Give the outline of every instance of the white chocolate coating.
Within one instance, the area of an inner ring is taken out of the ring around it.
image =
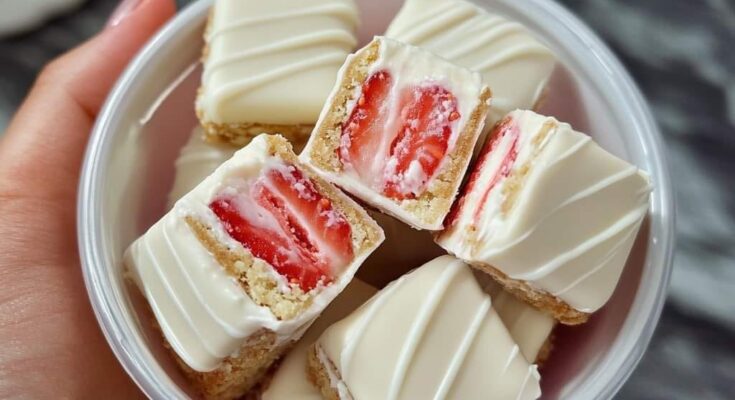
[[[263,328],[276,332],[278,343],[297,339],[308,325],[342,290],[351,280],[358,267],[373,249],[358,253],[350,264],[329,286],[318,288],[311,306],[291,320],[280,320],[266,307],[257,305],[199,241],[184,220],[185,216],[193,216],[212,228],[211,232],[222,244],[245,251],[241,244],[230,237],[208,205],[228,181],[257,176],[266,164],[275,160],[268,152],[267,135],[259,135],[247,146],[239,151],[175,204],[173,209],[165,215],[125,252],[125,262],[128,272],[148,301],[168,342],[185,363],[196,371],[210,371],[216,368],[224,358],[233,354],[250,335]],[[288,290],[285,279],[273,270],[273,277],[279,284],[280,290]],[[344,195],[343,200],[357,206]]]
[[[552,53],[535,39],[522,25],[488,13],[470,2],[462,0],[406,0],[402,8],[386,31],[386,36],[425,48],[451,61],[481,73],[485,83],[491,88],[493,95],[488,124],[489,128],[513,109],[532,109],[539,101],[556,62]]]
[[[490,294],[493,300],[493,308],[495,309],[525,358],[532,363],[536,361],[540,351],[548,339],[556,323],[553,317],[521,301],[501,287],[491,279],[485,276],[482,281],[485,291]]]
[[[485,87],[479,74],[453,64],[424,49],[404,44],[392,39],[377,36],[373,39],[380,44],[379,57],[369,68],[368,76],[378,71],[388,70],[392,74],[395,81],[389,101],[396,102],[400,100],[399,96],[395,91],[401,88],[428,83],[435,83],[446,89],[457,98],[459,118],[452,123],[452,132],[447,149],[446,154],[451,154],[460,135],[464,131],[471,118],[472,112],[480,105],[482,93]],[[387,197],[381,194],[382,182],[371,182],[360,178],[356,172],[346,165],[344,170],[337,173],[314,168],[327,179],[364,201],[402,221],[418,229],[435,230],[441,229],[443,218],[429,223],[423,221],[402,207],[407,200],[401,202]],[[373,176],[378,180],[384,177],[382,170],[388,164],[397,162],[390,155],[390,149],[394,136],[385,134],[378,148],[373,151],[381,156],[375,158]],[[328,115],[331,104],[341,89],[338,83],[332,92],[317,124],[316,131]],[[312,144],[319,139],[313,134],[300,156],[305,163],[314,165],[310,160]],[[406,176],[412,174],[408,182],[420,180],[423,172],[418,161],[414,161],[415,168],[409,168],[406,172]],[[439,175],[446,166],[449,157],[445,157],[427,183],[430,189],[432,183],[431,179]],[[341,82],[351,60],[362,52],[365,48],[350,56],[340,72],[337,82]],[[386,129],[397,128],[395,121],[399,116],[392,113],[386,124]],[[482,129],[481,125],[476,131],[466,133],[474,135],[471,142],[475,143]],[[354,102],[348,105],[350,111],[359,97],[360,86],[353,96]],[[454,191],[458,188],[463,176],[461,173],[454,185]],[[465,164],[470,164],[468,157]]]
[[[176,172],[173,186],[168,197],[168,209],[172,208],[174,203],[184,195],[190,191],[200,183],[220,165],[232,157],[237,150],[237,148],[228,144],[223,144],[209,143],[204,140],[204,134],[201,127],[197,126],[192,131],[190,138],[185,146],[181,150],[179,155],[175,163]]]
[[[585,312],[593,312],[606,303],[616,286],[641,223],[647,212],[649,195],[652,188],[647,175],[634,166],[605,151],[588,136],[573,130],[568,124],[528,111],[515,111],[509,115],[513,130],[518,133],[517,156],[507,178],[500,178],[483,203],[483,195],[501,167],[504,155],[514,147],[512,134],[507,134],[499,140],[495,149],[481,166],[479,174],[472,173],[476,183],[464,195],[464,203],[454,222],[437,237],[437,243],[461,259],[492,265],[513,279],[525,281],[533,287],[557,296],[576,309]],[[526,177],[519,183],[509,179],[525,168],[529,168]],[[507,210],[510,192],[516,196]]]
[[[334,82],[339,68],[357,43],[354,32],[357,22],[357,8],[352,0],[301,0],[297,2],[245,0],[216,0],[205,40],[209,49],[205,57],[201,92],[197,100],[197,107],[206,122],[225,123],[314,124]]]
[[[487,399],[534,399],[540,397],[539,378],[536,368],[523,357],[491,305],[491,297],[483,292],[468,266],[450,256],[442,256],[422,266],[391,284],[351,315],[327,329],[317,342],[320,361],[333,363],[341,379],[333,376],[335,386],[342,395],[341,399]]]
[[[296,345],[281,362],[277,370],[274,374],[267,388],[262,394],[262,400],[282,400],[286,399],[309,400],[321,400],[322,396],[318,389],[309,381],[306,372],[308,353],[314,343],[322,333],[326,329],[333,323],[345,317],[366,301],[377,292],[375,288],[357,279],[353,279],[340,295],[329,305],[306,332]]]

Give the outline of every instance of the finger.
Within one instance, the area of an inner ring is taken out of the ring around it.
[[[0,146],[0,192],[4,189],[14,191],[31,190],[38,195],[51,196],[74,196],[79,168],[90,130],[98,112],[111,87],[130,60],[148,39],[175,11],[173,0],[140,0],[134,3],[126,1],[128,14],[123,18],[116,17],[116,24],[108,27],[84,44],[50,63],[39,76],[31,92],[12,121]]]

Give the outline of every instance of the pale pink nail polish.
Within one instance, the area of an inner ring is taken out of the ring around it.
[[[137,9],[145,0],[122,0],[113,12],[108,20],[106,26],[111,27],[119,25],[122,21]]]

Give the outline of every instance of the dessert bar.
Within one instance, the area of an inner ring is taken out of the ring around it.
[[[450,256],[443,256],[433,260],[390,284],[349,316],[328,328],[315,344],[309,357],[309,375],[326,399],[516,399],[535,399],[540,396],[539,377],[536,367],[525,359],[493,308],[491,297],[481,289],[469,266]]]
[[[279,133],[296,143],[302,141],[308,136],[335,81],[338,69],[357,43],[354,31],[358,22],[356,6],[352,0],[301,0],[297,2],[245,0],[215,0],[205,35],[202,81],[196,102],[196,110],[208,139],[215,141],[225,141],[241,146],[260,133]]]
[[[234,398],[242,395],[258,381],[272,363],[301,336],[306,328],[352,279],[355,272],[364,260],[383,240],[383,232],[362,208],[336,188],[316,176],[295,157],[289,144],[282,136],[260,135],[177,202],[167,214],[130,246],[124,257],[128,272],[148,301],[163,334],[185,374],[204,397],[209,399]]]
[[[517,110],[511,113],[496,126],[471,174],[469,182],[446,221],[444,230],[436,235],[437,243],[453,254],[489,274],[507,290],[529,303],[552,314],[559,321],[566,324],[578,324],[586,321],[588,316],[606,303],[616,286],[642,221],[647,212],[651,185],[647,175],[634,166],[604,150],[588,136],[573,130],[570,125],[533,112]]]
[[[376,37],[372,42],[349,57],[340,71],[336,85],[325,106],[313,133],[300,158],[312,166],[323,176],[366,203],[418,229],[438,230],[454,199],[485,121],[490,93],[478,74],[452,64],[424,50],[382,37]]]

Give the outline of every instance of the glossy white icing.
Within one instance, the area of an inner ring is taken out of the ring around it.
[[[345,317],[376,293],[377,289],[357,279],[353,279],[340,295],[329,305],[306,332],[296,345],[280,363],[267,388],[262,394],[262,400],[280,400],[287,399],[310,400],[322,400],[319,390],[307,379],[306,369],[308,354],[313,344],[327,327],[333,323]]]
[[[328,328],[317,341],[322,361],[336,368],[334,384],[342,394],[341,398],[368,399],[486,399],[490,393],[495,399],[534,399],[540,396],[539,377],[535,365],[530,364],[521,354],[493,308],[490,296],[483,292],[468,266],[462,262],[449,256],[441,256],[393,282],[352,314]]]
[[[392,75],[394,83],[386,106],[388,110],[399,111],[400,107],[389,107],[393,104],[402,100],[398,94],[402,88],[420,86],[437,85],[447,90],[456,97],[459,116],[457,120],[452,122],[452,131],[445,157],[431,176],[427,175],[418,161],[412,163],[412,167],[407,170],[405,184],[411,190],[420,188],[419,195],[432,185],[432,179],[443,172],[450,154],[455,151],[455,145],[461,133],[473,135],[472,142],[476,141],[483,127],[479,125],[474,132],[465,130],[473,111],[481,104],[481,95],[485,87],[479,74],[466,68],[459,67],[421,48],[410,46],[388,38],[377,36],[373,40],[379,43],[379,58],[369,66],[368,76],[379,71],[387,71]],[[402,207],[407,200],[400,201],[384,196],[382,190],[389,177],[385,174],[396,161],[395,157],[390,157],[390,149],[398,132],[398,112],[391,112],[385,125],[387,134],[382,136],[379,145],[364,152],[365,156],[372,160],[372,167],[368,176],[361,176],[346,162],[344,170],[337,173],[316,169],[329,180],[366,202],[404,222],[418,229],[437,230],[441,228],[441,218],[429,223],[421,220],[411,212]],[[301,154],[302,161],[310,163],[313,142],[319,139],[312,136]],[[350,56],[340,72],[337,82],[341,82],[351,60],[364,52],[367,46]],[[331,103],[342,87],[338,83],[326,103]],[[315,131],[328,115],[330,107],[325,106]],[[456,191],[464,174],[460,174],[454,184]],[[351,98],[356,99],[360,97],[360,90],[359,86]],[[349,115],[356,102],[348,103]],[[343,136],[342,141],[349,140],[349,136]],[[471,160],[467,156],[466,165]],[[390,134],[394,130],[396,134]]]
[[[481,73],[485,83],[489,85],[493,94],[488,126],[492,125],[508,112],[518,108],[531,109],[537,104],[556,63],[553,54],[533,37],[522,25],[488,13],[470,2],[462,0],[406,0],[402,8],[386,31],[386,36],[425,48],[451,61]]]
[[[174,203],[184,195],[194,188],[210,174],[220,165],[230,158],[237,150],[237,148],[228,144],[223,144],[209,143],[204,140],[204,134],[202,128],[198,126],[192,130],[190,138],[185,146],[181,150],[179,155],[175,163],[176,172],[173,186],[168,197],[168,209],[172,208]]]
[[[197,107],[208,122],[227,123],[314,124],[334,82],[339,68],[357,43],[354,33],[358,21],[356,4],[351,0],[302,0],[297,2],[242,0],[216,0],[205,39],[208,47],[202,79],[202,90],[197,100]]]
[[[277,343],[298,339],[306,327],[342,290],[351,280],[356,270],[373,249],[358,253],[342,273],[329,285],[317,288],[311,306],[291,320],[280,320],[272,314],[269,308],[257,305],[197,239],[185,221],[184,217],[193,216],[211,228],[211,232],[222,244],[245,251],[241,244],[230,237],[209,207],[209,203],[234,181],[245,181],[258,176],[265,166],[279,160],[268,152],[268,135],[260,135],[247,146],[239,151],[175,204],[173,209],[130,246],[125,255],[125,263],[130,274],[148,301],[167,340],[176,353],[192,368],[198,371],[210,371],[216,368],[224,358],[236,352],[249,336],[261,329],[267,329],[277,333]],[[289,290],[284,278],[272,270],[274,281],[279,282],[279,290]],[[353,201],[343,196],[345,202],[359,208]]]
[[[600,308],[610,297],[616,285],[642,220],[646,215],[651,187],[647,175],[634,166],[608,153],[584,134],[574,131],[568,124],[528,111],[515,111],[509,115],[510,121],[506,134],[499,139],[493,151],[481,161],[462,200],[461,210],[452,224],[436,238],[438,244],[464,260],[492,265],[514,279],[525,281],[532,286],[557,296],[576,309],[585,312],[592,312]],[[515,162],[503,164],[507,154],[516,153]],[[514,177],[526,167],[526,177],[519,182]],[[493,189],[487,190],[494,181]]]

